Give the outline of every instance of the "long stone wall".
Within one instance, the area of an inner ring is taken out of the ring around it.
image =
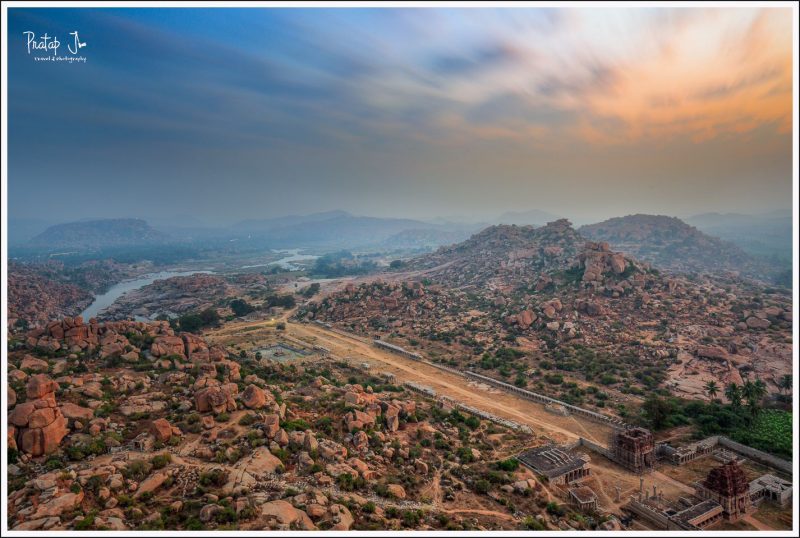
[[[755,448],[737,442],[725,436],[718,435],[709,437],[688,446],[691,447],[701,445],[712,447],[721,446],[731,451],[760,463],[791,475],[793,471],[792,463]],[[670,457],[678,451],[667,443],[660,443],[657,448],[658,452],[668,457]]]
[[[407,388],[411,390],[436,399],[441,402],[446,403],[460,410],[478,417],[511,429],[517,431],[530,434],[534,432],[526,425],[494,415],[477,408],[467,405],[448,397],[439,395],[430,387],[410,382],[404,382],[403,385]]]
[[[464,372],[467,377],[484,382],[527,399],[544,404],[557,404],[564,407],[573,413],[583,417],[600,423],[623,428],[625,424],[621,419],[605,415],[570,404],[547,396],[532,392],[481,374],[469,370]]]
[[[609,449],[587,439],[580,437],[578,441],[574,445],[575,447],[580,446],[584,446],[595,452],[600,454],[604,456],[609,459],[613,460],[612,455]]]
[[[718,444],[728,449],[738,453],[758,462],[784,472],[790,475],[793,473],[792,463],[762,451],[742,444],[732,440],[724,436],[718,436]]]

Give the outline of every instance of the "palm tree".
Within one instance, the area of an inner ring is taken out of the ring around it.
[[[740,386],[734,382],[727,384],[724,392],[725,396],[729,401],[734,408],[738,408],[741,406],[742,398],[742,390]]]
[[[718,392],[718,388],[717,384],[714,380],[710,380],[705,384],[704,389],[710,398],[714,398]]]
[[[756,379],[755,383],[748,379],[744,384],[742,390],[744,397],[746,400],[752,416],[755,417],[758,413],[761,400],[767,395],[767,387],[761,379]]]
[[[755,389],[755,395],[759,402],[768,394],[767,385],[760,379],[758,377],[754,383]]]
[[[793,387],[793,376],[790,374],[784,374],[779,382],[779,386],[781,390],[787,392],[785,393],[790,393]]]

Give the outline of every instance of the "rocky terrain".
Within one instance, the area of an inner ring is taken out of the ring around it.
[[[303,364],[283,365],[240,353],[236,355],[191,333],[175,334],[166,322],[98,322],[77,317],[62,319],[11,338],[9,360],[8,514],[10,527],[16,530],[229,529],[431,529],[614,528],[615,520],[604,517],[590,523],[565,506],[546,511],[550,497],[536,477],[507,458],[524,446],[545,442],[460,412],[344,363],[317,357]]]
[[[23,327],[40,325],[52,319],[64,316],[74,316],[81,312],[92,302],[94,294],[103,292],[113,284],[137,274],[151,270],[152,264],[147,262],[135,264],[124,264],[109,260],[90,260],[79,264],[68,266],[61,262],[51,261],[44,263],[21,263],[10,261],[8,268],[8,321],[9,327],[19,326]]]
[[[103,319],[127,319],[133,317],[155,318],[160,315],[174,316],[190,312],[196,312],[213,307],[224,302],[226,298],[232,296],[235,290],[224,278],[215,275],[203,274],[186,275],[157,280],[151,284],[130,292],[121,297],[101,314]]]
[[[599,223],[581,227],[579,232],[589,239],[607,242],[614,248],[651,263],[662,269],[675,272],[720,274],[730,272],[771,282],[780,270],[763,260],[752,256],[732,243],[710,236],[674,217],[638,214],[624,217],[613,218]]]
[[[432,254],[413,259],[407,264],[410,269],[425,270],[430,279],[452,288],[494,287],[507,289],[549,270],[565,268],[571,264],[584,241],[565,218],[539,228],[531,226],[499,225],[489,227],[458,244],[442,247]]]
[[[61,276],[61,266],[50,264],[42,266],[27,265],[10,262],[8,270],[8,327],[25,327],[43,323],[55,317],[76,315],[92,302],[93,296],[90,291],[65,280]]]
[[[765,381],[772,392],[778,392],[780,376],[791,372],[791,301],[788,295],[733,276],[668,276],[629,255],[613,251],[607,243],[584,241],[568,222],[559,220],[542,228],[503,226],[491,227],[464,242],[409,261],[413,276],[383,274],[380,280],[348,285],[340,292],[312,301],[298,310],[298,319],[329,321],[358,333],[389,339],[450,365],[490,371],[491,375],[571,401],[602,408],[610,401],[632,401],[658,387],[692,397],[704,397],[702,385],[711,378],[721,384],[742,381],[742,376],[753,374]]]

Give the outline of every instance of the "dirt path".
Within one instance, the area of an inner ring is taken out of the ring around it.
[[[670,477],[659,471],[653,471],[650,476],[657,478],[674,486],[690,494],[694,494],[694,490],[689,486],[678,481]]]
[[[439,394],[448,396],[463,403],[483,409],[493,414],[530,426],[538,433],[560,436],[562,442],[574,441],[579,437],[584,437],[596,442],[605,443],[611,430],[607,427],[572,416],[568,418],[554,416],[546,411],[542,405],[512,395],[495,389],[488,391],[482,390],[462,377],[410,359],[377,349],[370,343],[354,335],[345,336],[313,325],[289,323],[286,330],[296,338],[329,348],[334,355],[355,359],[359,362],[380,362],[380,368],[393,374],[401,381],[411,381],[430,386]]]
[[[471,509],[443,509],[442,512],[450,514],[471,514],[488,516],[495,517],[509,521],[517,521],[514,517],[509,514],[501,512],[489,510]]]
[[[749,514],[742,517],[741,520],[745,521],[760,531],[772,531],[774,530],[771,526],[767,525],[755,518],[750,514]]]

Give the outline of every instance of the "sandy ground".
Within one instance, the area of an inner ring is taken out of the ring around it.
[[[287,325],[287,332],[301,340],[328,348],[333,354],[351,359],[358,363],[367,362],[374,371],[393,373],[399,381],[411,381],[430,386],[438,394],[447,396],[466,404],[480,408],[490,413],[530,426],[536,434],[552,438],[558,442],[574,441],[581,436],[604,444],[610,434],[610,428],[574,416],[560,417],[547,412],[542,405],[518,398],[510,394],[476,383],[472,383],[461,377],[418,362],[376,348],[367,341],[355,336],[344,336],[313,325],[291,323]]]

